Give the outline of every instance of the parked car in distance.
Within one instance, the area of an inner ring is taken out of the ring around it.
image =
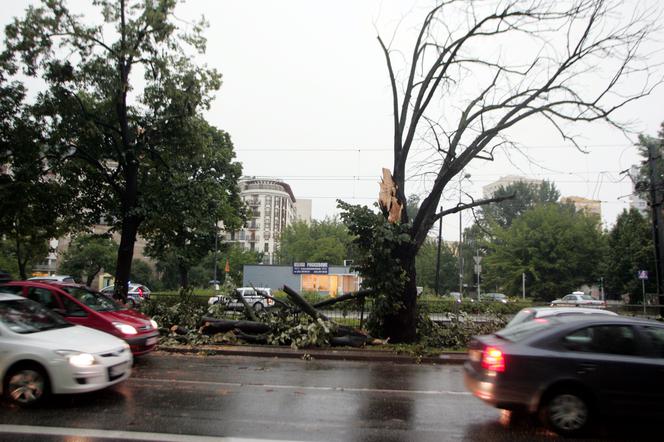
[[[468,359],[464,366],[466,386],[474,395],[497,408],[524,411],[538,415],[546,426],[561,435],[575,435],[587,430],[594,420],[604,416],[619,415],[623,418],[649,416],[664,416],[664,323],[621,316],[593,314],[549,317],[527,322],[501,330],[493,334],[473,338],[469,344]]]
[[[480,295],[480,300],[483,301],[492,301],[496,302],[507,303],[508,302],[508,298],[505,294],[499,293],[485,293]]]
[[[47,283],[35,281],[14,281],[0,285],[0,291],[16,294],[35,301],[63,316],[66,320],[74,324],[87,326],[113,335],[127,342],[132,352],[136,356],[147,353],[153,350],[158,342],[159,334],[157,323],[141,313],[123,306],[96,291],[82,285],[69,283]]]
[[[460,292],[450,292],[448,296],[454,299],[455,301],[460,302],[461,302],[461,298],[462,296]]]
[[[274,300],[267,298],[258,293],[270,296],[272,296],[270,288],[257,287],[255,291],[253,287],[241,287],[235,289],[236,296],[242,296],[250,306],[254,308],[254,310],[259,311],[274,305]],[[210,305],[221,303],[225,304],[228,309],[240,309],[244,307],[241,301],[235,297],[228,297],[221,295],[219,296],[214,296],[209,298],[208,303]]]
[[[130,307],[137,306],[145,300],[150,298],[151,290],[144,285],[137,283],[129,283],[128,288],[127,299],[127,303]],[[109,286],[105,287],[101,290],[101,294],[102,293],[110,298],[112,298],[114,291],[114,285]]]
[[[581,292],[574,292],[571,294],[569,294],[560,299],[555,300],[551,302],[550,306],[554,307],[557,306],[577,306],[604,308],[607,304],[603,301],[597,300],[592,297]]]
[[[75,283],[75,279],[69,275],[52,275],[48,276],[44,276],[34,277],[28,278],[29,281],[52,282],[64,282]]]
[[[599,314],[616,316],[617,314],[609,310],[596,308],[574,307],[528,307],[519,311],[508,323],[505,328],[517,325],[526,322],[540,318],[545,318],[555,316],[564,316],[584,314]]]
[[[133,359],[127,343],[111,335],[86,327],[74,325],[35,302],[16,295],[0,293],[0,370],[0,390],[8,400],[19,405],[28,406],[40,402],[49,394],[81,393],[102,389],[123,381],[130,376]]]

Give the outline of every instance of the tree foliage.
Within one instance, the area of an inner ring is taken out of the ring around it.
[[[86,286],[91,286],[94,278],[103,270],[108,271],[114,268],[118,244],[107,235],[82,234],[74,237],[69,245],[68,249],[63,253],[62,260],[58,271],[63,274],[67,274],[73,276],[79,281],[84,281]]]
[[[37,95],[38,113],[45,122],[44,134],[50,162],[57,173],[89,210],[112,221],[121,233],[116,270],[116,295],[125,298],[136,236],[140,226],[150,214],[143,189],[154,173],[161,173],[168,168],[169,150],[182,148],[172,140],[189,132],[185,129],[208,108],[212,95],[220,86],[220,76],[215,70],[195,65],[195,55],[204,53],[206,41],[201,35],[206,22],[186,23],[187,30],[180,29],[181,23],[173,14],[177,0],[99,0],[94,3],[104,22],[98,23],[72,13],[63,0],[43,0],[39,6],[28,8],[24,17],[16,19],[6,27],[6,49],[1,58],[7,75],[20,73],[43,79],[46,88]],[[169,205],[169,189],[162,189],[163,204]]]
[[[224,228],[233,229],[240,227],[245,217],[245,209],[239,195],[238,181],[242,172],[241,164],[232,161],[235,155],[229,134],[208,125],[204,120],[195,120],[184,130],[178,132],[171,141],[174,146],[162,155],[169,168],[151,176],[153,180],[146,180],[144,189],[146,202],[150,214],[142,224],[147,242],[146,253],[157,260],[169,256],[176,260],[179,278],[179,286],[185,288],[189,287],[189,270],[214,249],[219,222],[223,220]],[[169,194],[165,200],[164,190],[168,190]]]
[[[480,217],[484,222],[487,227],[494,223],[503,228],[509,227],[514,220],[530,209],[541,204],[556,203],[560,197],[560,193],[553,182],[545,180],[540,184],[537,184],[519,181],[498,188],[493,196],[500,197],[514,196],[503,201],[493,204],[480,207]]]
[[[353,259],[352,238],[346,226],[335,218],[327,218],[322,221],[314,220],[310,223],[298,221],[288,226],[282,231],[279,241],[278,257],[281,263],[288,264],[294,262],[327,262],[334,265],[341,265],[345,259]]]
[[[485,284],[496,286],[508,294],[520,293],[522,273],[526,274],[528,292],[537,300],[550,301],[573,290],[586,283],[594,283],[600,276],[600,264],[606,252],[606,245],[600,228],[599,219],[595,216],[589,216],[567,205],[549,204],[535,207],[514,221],[509,228],[495,230],[495,240],[487,245],[488,253],[483,262],[483,268]]]
[[[5,241],[4,247],[15,261],[19,277],[26,279],[32,266],[44,259],[49,251],[49,240],[56,238],[62,233],[72,229],[84,222],[85,216],[70,216],[73,211],[71,190],[65,186],[52,172],[50,163],[46,160],[43,136],[41,128],[42,122],[34,115],[32,107],[24,103],[25,91],[21,84],[4,82],[4,76],[0,68],[0,199],[2,206],[0,213],[0,235]]]
[[[619,300],[619,295],[629,294],[631,301],[642,299],[642,283],[637,277],[638,270],[647,270],[651,276],[646,282],[646,290],[651,293],[656,292],[655,265],[654,258],[654,247],[652,229],[649,219],[645,218],[635,209],[624,211],[618,216],[615,224],[608,234],[608,249],[606,257],[605,268],[603,273],[606,293],[610,296]]]
[[[436,263],[438,260],[438,241],[434,238],[429,238],[423,245],[418,252],[416,261],[417,277],[417,285],[430,288],[436,291]],[[448,292],[458,290],[458,260],[454,255],[450,247],[443,241],[440,246],[439,279],[438,293],[442,295]]]

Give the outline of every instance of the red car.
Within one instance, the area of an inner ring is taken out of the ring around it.
[[[125,340],[130,346],[132,353],[136,356],[152,351],[158,342],[159,334],[157,323],[153,320],[139,312],[122,306],[103,295],[85,286],[72,283],[25,281],[13,281],[8,283],[0,284],[0,291],[20,295],[33,300],[60,314],[69,322],[103,331]]]

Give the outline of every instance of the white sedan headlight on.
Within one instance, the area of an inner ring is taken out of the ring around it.
[[[65,357],[72,366],[83,368],[84,367],[88,367],[94,365],[96,362],[93,355],[86,353],[82,353],[74,351],[68,350],[59,350],[55,353]]]

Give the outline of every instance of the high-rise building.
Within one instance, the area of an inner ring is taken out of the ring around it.
[[[299,219],[309,222],[311,218],[311,200],[297,201],[290,186],[279,179],[263,177],[244,177],[239,180],[240,193],[249,210],[249,214],[247,222],[243,228],[237,231],[224,233],[223,240],[230,242],[234,242],[241,245],[247,250],[255,251],[263,253],[263,264],[274,264],[281,233],[287,226]]]
[[[539,186],[539,185],[543,184],[543,180],[538,179],[534,179],[513,175],[510,175],[499,178],[501,179],[482,187],[484,198],[489,198],[493,196],[497,190],[501,187],[506,187],[513,183],[520,182]]]
[[[583,211],[590,214],[595,214],[601,218],[601,201],[597,200],[593,200],[581,197],[575,196],[569,196],[567,197],[562,197],[560,201],[563,203],[573,204],[578,211]]]

